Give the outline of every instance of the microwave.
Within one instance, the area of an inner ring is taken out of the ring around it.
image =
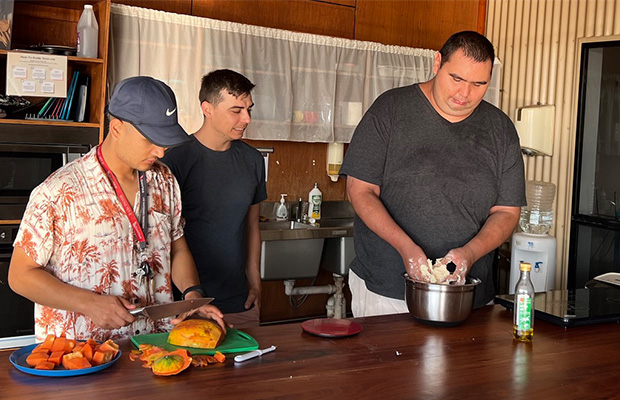
[[[45,133],[27,132],[31,134],[17,134],[12,132],[10,138],[8,129],[0,133],[0,221],[20,221],[28,201],[31,191],[42,182],[53,172],[68,162],[88,152],[92,147],[98,143],[98,135],[65,135],[60,133],[56,136],[49,135],[47,129]]]

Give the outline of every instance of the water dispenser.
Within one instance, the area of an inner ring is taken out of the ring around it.
[[[522,232],[513,233],[511,247],[511,265],[509,293],[513,294],[516,283],[519,278],[519,266],[521,262],[531,263],[532,269],[530,276],[536,292],[542,292],[554,289],[556,252],[557,242],[556,238],[548,234],[553,224],[553,204],[556,188],[553,183],[534,181],[526,181],[526,190],[527,206],[522,207],[519,223]]]

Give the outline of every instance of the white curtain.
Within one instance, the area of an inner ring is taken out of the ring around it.
[[[118,80],[137,75],[149,75],[169,83],[177,97],[180,123],[190,133],[194,132],[203,124],[198,95],[202,76],[215,69],[228,68],[242,73],[257,85],[253,92],[254,107],[253,120],[246,132],[246,138],[260,140],[284,140],[314,142],[349,142],[356,124],[377,96],[389,89],[431,79],[435,51],[395,46],[266,28],[122,5],[112,4],[111,13],[108,82],[110,90]],[[497,89],[487,95],[495,105],[499,96],[499,85]]]

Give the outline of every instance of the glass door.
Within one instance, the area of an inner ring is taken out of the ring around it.
[[[620,99],[620,41],[583,43],[580,76],[576,150],[568,280],[568,289],[582,287],[595,276],[607,272],[620,272]]]

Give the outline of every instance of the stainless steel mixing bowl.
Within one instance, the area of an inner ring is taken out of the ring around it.
[[[466,320],[470,313],[473,307],[474,294],[476,286],[481,283],[480,279],[468,277],[465,285],[453,285],[422,282],[413,280],[405,273],[405,298],[409,312],[418,321],[428,324],[440,326],[454,326],[459,324]]]

